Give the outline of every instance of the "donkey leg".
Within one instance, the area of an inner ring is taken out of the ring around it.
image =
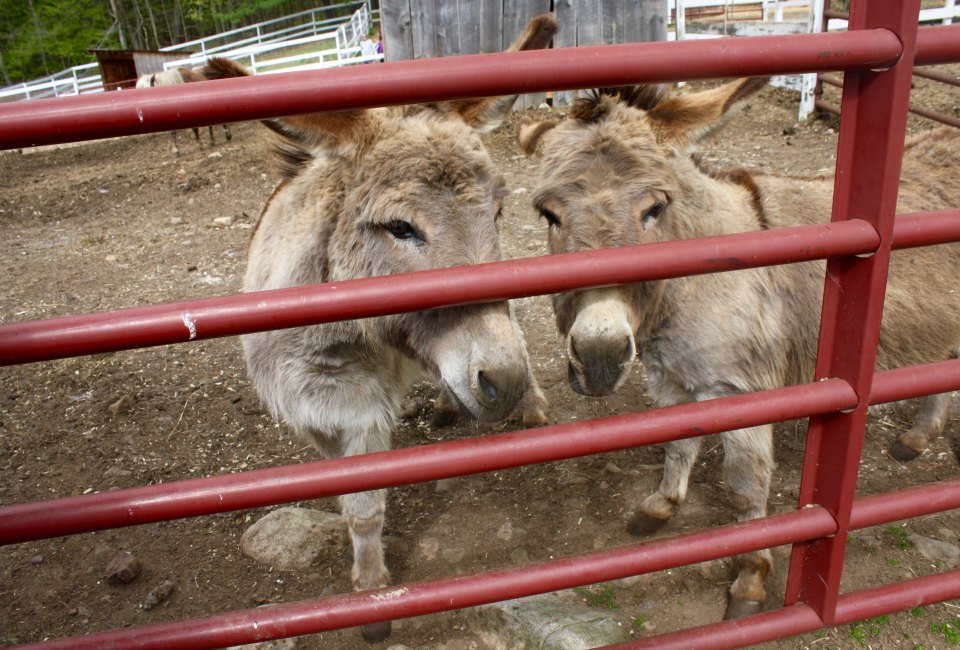
[[[212,145],[215,144],[214,131],[214,129],[212,125],[208,125],[208,132],[210,140]]]
[[[460,414],[459,408],[453,399],[449,394],[446,388],[441,386],[439,394],[434,404],[433,414],[431,416],[430,423],[433,428],[442,428],[452,425]]]
[[[890,446],[890,454],[897,460],[902,462],[911,461],[924,452],[932,442],[936,440],[943,432],[948,418],[950,397],[948,393],[920,397],[917,418],[912,428],[898,437]]]
[[[223,126],[222,124],[223,133],[225,140],[230,141],[232,138],[232,134],[230,130],[229,125],[225,124]]]
[[[645,535],[654,532],[664,525],[672,516],[677,506],[684,502],[687,492],[690,473],[698,453],[700,442],[698,438],[672,441],[666,445],[666,454],[663,476],[658,490],[645,499],[636,513],[628,524],[628,531],[635,535]]]
[[[522,417],[523,426],[528,428],[546,425],[549,421],[546,412],[549,408],[549,404],[537,382],[537,381],[531,370],[528,374],[528,388],[521,400],[519,406]]]
[[[733,495],[738,522],[765,516],[771,474],[773,469],[772,426],[767,425],[723,433],[724,451],[724,478]],[[772,554],[768,548],[737,556],[738,575],[730,589],[730,597],[724,618],[729,620],[761,611],[766,595],[764,583],[772,567]]]
[[[385,565],[382,541],[386,504],[386,490],[379,490],[344,495],[340,497],[341,509],[347,520],[353,551],[352,583],[356,591],[385,587],[389,581],[389,573]],[[343,456],[351,456],[389,449],[389,437],[379,432],[364,432],[347,437]],[[362,626],[361,633],[364,639],[372,643],[382,641],[390,634],[391,628],[390,620]]]

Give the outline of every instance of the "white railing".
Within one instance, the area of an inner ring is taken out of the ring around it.
[[[347,21],[343,21],[335,30],[310,36],[270,43],[252,44],[241,48],[216,51],[207,50],[207,55],[198,54],[182,59],[163,62],[165,70],[182,66],[193,67],[204,63],[210,53],[242,63],[255,74],[266,74],[287,71],[334,67],[383,59],[382,55],[360,56],[360,42],[370,29],[371,17],[368,5],[363,3]],[[302,47],[330,41],[330,47],[314,47],[283,57],[263,57],[279,50]]]
[[[822,30],[824,0],[669,0],[669,7],[672,13],[674,30],[668,33],[668,40],[677,40],[703,38],[716,38],[733,33],[738,36],[817,32]],[[772,77],[770,84],[800,92],[798,119],[803,122],[814,110],[817,74]],[[698,33],[692,33],[687,30],[685,11],[692,8],[713,8],[721,10],[724,19],[720,29],[711,29]],[[955,0],[941,0],[942,6],[920,10],[919,22],[951,24],[954,19],[960,19],[960,7]],[[749,22],[735,22],[726,20],[728,9],[739,5],[752,5],[760,8],[762,20]],[[831,19],[828,26],[829,31],[843,30],[847,29],[847,20]],[[785,9],[801,10],[796,20],[785,19]]]
[[[359,42],[370,28],[371,18],[368,0],[356,0],[335,5],[305,11],[160,49],[166,53],[200,48],[200,53],[175,61],[165,63],[163,67],[192,66],[204,63],[209,56],[216,55],[239,60],[247,64],[256,74],[344,65],[382,59],[382,55],[371,57],[359,57]],[[89,63],[64,70],[54,75],[0,89],[0,102],[35,99],[104,91],[97,63]],[[262,55],[285,48],[308,46],[316,43],[316,48],[306,48],[303,53],[282,57],[264,59]],[[318,13],[350,7],[360,7],[348,17],[317,19]],[[324,41],[331,42],[329,47],[322,47]]]

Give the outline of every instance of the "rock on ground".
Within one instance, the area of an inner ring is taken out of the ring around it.
[[[258,561],[282,570],[305,570],[321,557],[331,557],[345,551],[348,541],[346,522],[342,516],[327,512],[291,506],[275,510],[263,517],[245,531],[241,538],[241,548],[246,555]]]
[[[630,637],[620,624],[601,611],[579,603],[565,601],[556,593],[496,603],[478,608],[473,615],[476,628],[491,646],[512,650],[516,648],[543,650],[584,650],[626,641]]]

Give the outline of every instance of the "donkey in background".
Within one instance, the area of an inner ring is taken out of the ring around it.
[[[184,67],[180,67],[151,74],[145,74],[138,78],[136,85],[137,89],[159,86],[167,86],[207,80],[202,72]],[[175,153],[178,157],[180,153],[177,143],[177,130],[171,131]],[[227,141],[231,140],[232,134],[227,124],[222,125],[224,136]],[[208,129],[211,144],[215,144],[214,132],[212,124]],[[195,139],[199,144],[200,139],[198,127],[192,128]]]
[[[828,220],[831,210],[832,178],[792,178],[741,170],[710,170],[689,154],[694,144],[715,128],[727,113],[766,85],[763,79],[736,81],[707,91],[670,97],[662,86],[596,91],[576,102],[565,122],[520,123],[518,136],[525,154],[539,156],[540,179],[532,201],[548,225],[551,254],[794,226]],[[577,393],[606,396],[618,390],[638,357],[642,362],[650,395],[659,407],[768,389],[813,379],[824,274],[823,261],[638,283],[555,295],[553,301],[559,331],[565,336],[570,382]],[[956,358],[960,344],[960,243],[893,253],[877,361],[881,369]],[[960,132],[944,128],[912,139],[905,148],[899,206],[901,212],[956,207],[957,195],[945,191],[960,168]],[[774,462],[771,425],[723,432],[724,480],[733,493],[739,521],[764,516]],[[645,499],[628,527],[635,534],[647,534],[665,523],[684,500],[700,440],[690,439],[668,443],[660,488]],[[759,611],[766,596],[764,581],[772,567],[769,549],[738,557],[739,573],[731,588],[727,619]],[[891,454],[900,461],[915,458],[943,431],[947,417],[948,395],[923,397],[915,425],[892,443]]]
[[[252,239],[244,285],[247,292],[495,261],[501,257],[496,224],[507,189],[477,134],[500,124],[517,97],[466,100],[413,106],[313,114],[264,121],[278,136],[276,149],[284,177],[266,204]],[[531,374],[524,339],[507,302],[498,302],[243,335],[242,344],[252,384],[272,414],[315,445],[328,459],[387,450],[403,397],[414,382],[424,376],[439,382],[445,399],[482,421],[505,419],[519,404],[531,410],[533,420],[545,421],[545,400]],[[389,583],[381,542],[385,513],[385,490],[343,495],[340,500],[353,546],[352,583],[357,591],[382,587]],[[558,28],[552,14],[533,18],[511,50],[546,48]],[[203,74],[210,79],[245,76],[246,70],[231,61],[212,59]],[[383,640],[391,630],[388,622],[364,626],[362,634],[369,641]]]

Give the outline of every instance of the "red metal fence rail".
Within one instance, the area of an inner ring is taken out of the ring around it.
[[[237,80],[157,89],[148,95],[135,91],[0,106],[0,147],[9,148],[307,112],[476,96],[658,81],[791,72],[846,71],[833,220],[827,225],[644,246],[642,256],[631,248],[340,283],[335,291],[325,285],[0,326],[0,364],[11,364],[478,301],[495,300],[625,282],[826,258],[831,272],[823,312],[817,382],[777,390],[485,438],[0,508],[0,544],[271,504],[529,464],[802,417],[811,418],[799,511],[682,536],[500,571],[97,634],[40,644],[44,648],[176,647],[213,648],[334,629],[464,607],[627,576],[793,542],[787,607],[746,618],[655,637],[616,647],[737,647],[908,607],[960,597],[960,570],[840,596],[838,592],[846,531],[960,506],[960,480],[857,500],[853,498],[867,404],[960,389],[960,360],[874,373],[873,366],[887,263],[891,249],[960,240],[960,209],[893,218],[912,64],[960,60],[960,26],[916,29],[919,0],[853,0],[850,33],[599,47],[461,57]],[[402,281],[404,294],[390,288]]]
[[[821,73],[817,77],[817,83],[814,91],[816,109],[836,114],[840,113],[840,107],[832,103],[822,99],[823,89],[823,84],[842,88],[843,84],[842,80],[832,75]],[[910,103],[907,110],[914,114],[944,124],[960,128],[960,120],[956,116],[950,115],[921,106]],[[913,76],[953,86],[960,86],[960,78],[934,70],[916,67],[913,71]],[[830,19],[835,18],[849,20],[849,13],[841,10],[835,10],[831,8],[831,0],[825,0],[823,15],[821,26],[821,32],[828,32],[828,26]],[[917,65],[921,65],[924,61],[918,60]]]

